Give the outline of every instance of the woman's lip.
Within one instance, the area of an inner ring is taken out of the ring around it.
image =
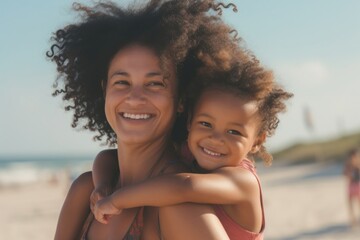
[[[145,113],[138,113],[124,112],[120,112],[119,114],[122,118],[130,120],[147,120],[155,116],[153,115],[155,114]]]

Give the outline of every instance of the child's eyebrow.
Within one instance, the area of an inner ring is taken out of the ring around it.
[[[245,129],[246,124],[241,124],[237,122],[230,122],[229,125],[235,126]]]
[[[245,131],[247,129],[246,125],[247,127],[247,124],[243,124],[235,122],[230,122],[229,125],[231,126],[235,126],[239,128],[240,128]]]
[[[196,117],[206,117],[211,119],[215,119],[214,117],[206,113],[201,113],[196,115],[198,116]],[[229,125],[233,125],[243,128],[245,128],[245,124],[243,124],[236,122],[229,122]]]
[[[196,117],[205,117],[213,119],[216,119],[210,115],[206,113],[201,113],[196,115],[198,116]]]

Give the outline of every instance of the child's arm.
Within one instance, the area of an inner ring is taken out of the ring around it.
[[[117,150],[115,149],[104,150],[99,153],[96,157],[93,164],[92,174],[93,178],[94,186],[94,190],[91,195],[90,199],[91,205],[92,210],[97,201],[109,195],[112,191],[113,184],[114,180],[119,174],[119,170],[117,156]]]
[[[232,204],[252,198],[254,195],[259,193],[257,180],[253,174],[246,170],[235,167],[228,167],[220,169],[215,172],[206,174],[200,174],[184,173],[159,176],[138,184],[122,188],[115,192],[110,196],[98,202],[95,208],[95,216],[100,222],[107,223],[107,219],[106,215],[118,214],[120,209],[142,206],[156,206],[158,207],[172,205],[185,202],[216,204]]]

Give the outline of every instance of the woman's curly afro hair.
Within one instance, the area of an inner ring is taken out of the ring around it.
[[[58,76],[54,85],[55,90],[53,95],[61,95],[66,104],[65,110],[74,110],[72,126],[99,132],[93,139],[100,140],[105,136],[108,145],[116,144],[116,136],[106,119],[104,111],[104,94],[102,86],[106,83],[108,67],[112,58],[119,50],[132,43],[138,43],[153,49],[158,54],[164,74],[172,74],[167,68],[169,63],[174,65],[178,86],[178,96],[182,96],[189,80],[204,63],[219,69],[228,69],[232,64],[240,40],[234,38],[233,30],[220,19],[222,8],[232,7],[236,11],[235,5],[231,4],[226,5],[217,3],[213,0],[150,0],[145,4],[124,9],[111,2],[100,2],[90,7],[74,3],[73,8],[80,18],[78,22],[66,26],[56,31],[51,38],[51,48],[45,55],[57,65]],[[186,138],[186,126],[184,118],[179,118],[175,123],[171,140],[180,142]]]

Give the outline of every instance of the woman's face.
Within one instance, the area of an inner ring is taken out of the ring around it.
[[[159,58],[152,49],[139,45],[133,44],[121,49],[110,62],[107,79],[105,105],[105,113],[108,121],[118,138],[118,142],[133,143],[148,143],[166,137],[170,132],[175,116],[177,99],[175,74],[172,72],[170,77],[165,79],[164,74],[160,66]]]

